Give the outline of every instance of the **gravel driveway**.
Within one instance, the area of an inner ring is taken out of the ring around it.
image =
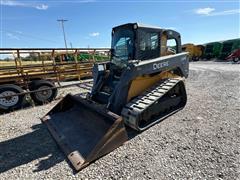
[[[188,97],[188,102],[186,107],[181,111],[163,121],[157,125],[138,135],[116,150],[100,159],[78,173],[74,172],[65,157],[51,137],[46,127],[40,122],[40,118],[53,107],[56,101],[46,105],[21,110],[0,116],[0,179],[87,179],[240,179],[240,64],[236,64],[217,62],[195,62],[190,64],[190,75],[186,82]],[[71,91],[78,92],[78,89],[71,88],[64,91],[64,93]]]

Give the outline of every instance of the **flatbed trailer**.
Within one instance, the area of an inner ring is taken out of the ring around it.
[[[87,48],[73,48],[75,49],[55,48],[0,48],[0,70],[0,110],[12,110],[20,107],[25,99],[25,94],[30,94],[30,96],[36,104],[41,104],[52,101],[57,95],[57,89],[64,87],[59,84],[63,81],[80,80],[91,77],[93,64],[98,61],[108,61],[110,54],[109,48],[95,48],[91,49]]]

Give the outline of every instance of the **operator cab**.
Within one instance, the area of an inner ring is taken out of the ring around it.
[[[171,54],[181,53],[181,45],[180,34],[175,31],[166,29],[161,29],[160,27],[148,26],[137,23],[129,23],[119,26],[112,28],[111,58],[110,63],[103,65],[101,64],[95,65],[93,72],[94,84],[91,95],[94,100],[98,102],[103,104],[107,104],[110,96],[114,90],[120,79],[122,73],[130,63],[134,63],[137,61],[141,61],[148,60]],[[167,47],[167,41],[171,39],[175,41],[175,47]]]
[[[138,23],[130,23],[119,26],[112,28],[112,34],[111,57],[111,62],[117,66],[121,68],[126,67],[131,60],[147,60],[157,58],[164,55],[168,55],[167,51],[171,51],[173,53],[181,53],[181,38],[179,33],[173,30],[163,29],[159,27],[143,25]],[[171,39],[175,41],[175,47],[167,47],[167,41]]]

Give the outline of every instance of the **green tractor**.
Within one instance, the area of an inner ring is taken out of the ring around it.
[[[203,58],[207,59],[208,60],[212,58],[215,58],[219,56],[222,45],[222,43],[218,42],[214,42],[206,44],[205,49],[203,54]]]
[[[222,45],[219,56],[217,57],[222,60],[223,60],[227,58],[233,51],[240,48],[240,38],[236,39],[235,39],[224,41],[222,44]]]

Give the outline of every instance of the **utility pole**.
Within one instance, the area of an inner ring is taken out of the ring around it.
[[[64,22],[68,21],[69,20],[61,19],[56,20],[61,23],[63,34],[64,38],[65,48],[67,49],[66,35],[65,32],[64,26]]]

